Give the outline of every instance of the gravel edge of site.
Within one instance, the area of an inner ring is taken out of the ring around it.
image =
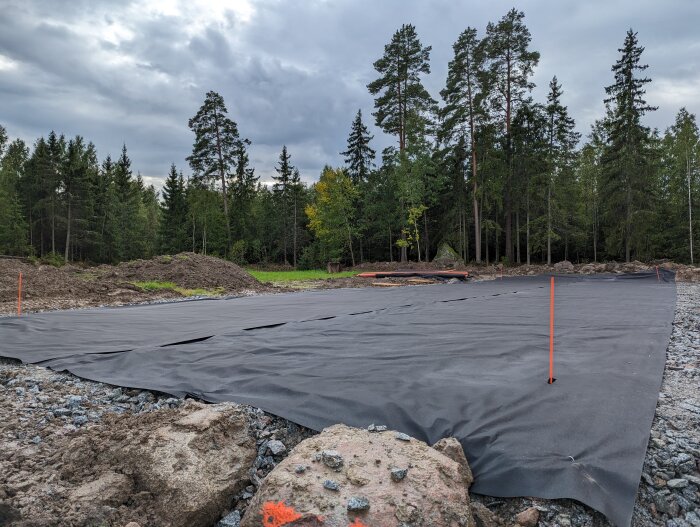
[[[673,332],[668,346],[666,366],[634,512],[633,526],[698,527],[700,522],[700,399],[697,392],[700,381],[700,284],[679,281]],[[184,401],[148,391],[123,389],[83,380],[66,373],[53,372],[40,367],[0,359],[0,418],[0,441],[41,449],[51,442],[38,430],[58,426],[60,435],[68,435],[87,426],[99,426],[103,416],[111,414],[136,414],[181,406]],[[611,525],[600,513],[572,500],[548,500],[532,498],[492,498],[471,494],[473,504],[481,509],[480,525],[513,525],[519,512],[535,509],[540,525],[546,527],[561,525],[601,527]],[[251,468],[250,482],[231,498],[232,509],[243,511],[254,495],[260,482],[300,441],[315,434],[281,418],[247,407],[251,420],[251,433],[259,450],[265,451],[270,441],[278,441],[284,445],[273,455],[258,455]],[[49,426],[43,417],[47,407],[56,415],[56,421]],[[3,486],[4,482],[0,478],[0,504],[4,501],[12,502]],[[8,473],[8,457],[0,456],[0,473]]]

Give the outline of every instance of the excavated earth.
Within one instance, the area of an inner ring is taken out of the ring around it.
[[[119,526],[198,526],[237,527],[269,473],[302,441],[316,433],[255,408],[232,404],[208,405],[148,391],[129,390],[84,380],[62,372],[0,359],[0,525],[32,526]],[[667,353],[667,362],[635,508],[633,526],[700,527],[700,290],[700,270],[660,262],[677,271],[677,302],[674,325]],[[0,313],[13,313],[16,300],[16,274],[21,270],[36,289],[26,298],[25,309],[38,310],[177,299],[178,293],[151,293],[128,287],[133,281],[172,281],[185,288],[224,288],[227,294],[257,294],[275,290],[258,282],[234,264],[190,254],[96,268],[38,266],[13,260],[0,262]],[[534,498],[494,498],[473,494],[469,497],[478,527],[524,525],[609,527],[604,516],[572,500],[546,500]],[[575,266],[565,262],[552,267],[524,266],[514,269],[475,267],[468,269],[479,279],[498,279],[502,274],[534,274],[544,272],[619,272],[650,269],[642,263]],[[341,279],[322,282],[321,287],[335,287],[344,283],[372,285],[372,280]]]
[[[236,264],[217,258],[191,253],[181,253],[174,256],[160,256],[147,260],[139,260],[95,267],[83,267],[69,264],[59,268],[18,259],[0,258],[0,315],[14,313],[17,307],[19,273],[23,273],[22,308],[26,311],[40,311],[56,309],[68,309],[109,305],[120,305],[167,300],[196,296],[235,295],[246,295],[280,291],[280,289],[261,283]],[[143,287],[143,282],[169,282],[175,284],[176,289],[164,288],[150,290]]]

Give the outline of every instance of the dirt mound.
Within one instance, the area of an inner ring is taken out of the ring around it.
[[[148,296],[141,293],[139,289],[131,284],[121,284],[110,281],[97,280],[95,276],[80,268],[70,265],[59,268],[52,266],[15,259],[0,259],[0,314],[11,314],[16,312],[18,292],[18,275],[22,273],[23,286],[22,293],[24,311],[34,311],[50,309],[65,309],[113,303],[123,303],[148,300]]]
[[[188,252],[170,256],[160,256],[147,260],[138,260],[120,263],[116,266],[100,266],[94,270],[102,277],[117,281],[131,282],[140,281],[172,282],[181,288],[192,289],[220,290],[227,293],[239,292],[245,290],[261,291],[265,286],[239,266],[229,261],[214,257]]]
[[[23,311],[34,311],[75,308],[106,305],[116,305],[195,296],[227,295],[255,292],[272,292],[278,289],[261,283],[237,265],[222,259],[191,253],[183,253],[173,256],[159,256],[149,260],[139,260],[122,263],[116,266],[80,267],[73,265],[66,265],[60,268],[18,259],[0,259],[0,315],[16,313],[19,272],[23,277]]]

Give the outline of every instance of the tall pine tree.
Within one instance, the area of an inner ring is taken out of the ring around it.
[[[187,159],[193,171],[194,175],[207,181],[218,180],[221,185],[222,198],[224,215],[226,219],[226,226],[228,245],[230,249],[231,241],[230,222],[228,205],[227,176],[235,171],[235,166],[241,152],[250,141],[240,138],[237,124],[228,117],[228,111],[221,95],[213,91],[209,91],[206,95],[205,100],[196,115],[189,120],[189,128],[195,133],[195,140],[192,153]]]

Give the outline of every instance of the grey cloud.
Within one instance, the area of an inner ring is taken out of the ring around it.
[[[187,171],[185,160],[193,141],[186,121],[195,113],[208,89],[221,92],[243,136],[252,139],[251,161],[263,179],[270,179],[281,147],[285,143],[307,182],[316,178],[324,164],[339,164],[352,118],[359,107],[370,123],[373,103],[365,85],[375,77],[372,65],[397,27],[408,22],[415,24],[424,44],[432,45],[432,72],[425,84],[436,99],[444,83],[453,41],[466,26],[476,27],[482,36],[488,21],[497,21],[511,6],[507,4],[447,1],[425,2],[351,0],[287,2],[254,0],[251,20],[243,21],[231,10],[194,28],[190,18],[150,13],[145,3],[82,0],[62,3],[14,0],[0,15],[0,54],[18,63],[16,69],[0,70],[0,121],[12,135],[31,141],[52,129],[94,140],[101,157],[117,154],[123,141],[127,143],[135,168],[147,177],[164,177],[172,161]],[[535,76],[535,99],[544,100],[550,78],[556,74],[564,86],[564,98],[584,135],[593,120],[602,115],[603,87],[612,81],[611,68],[629,26],[638,31],[652,79],[648,100],[662,107],[647,119],[650,125],[665,129],[682,103],[697,114],[700,45],[696,29],[700,6],[695,0],[563,2],[556,0],[515,1],[526,13],[526,22],[533,35],[533,47],[543,55]],[[89,29],[102,24],[106,28],[126,27],[133,36],[116,44]],[[394,141],[373,129],[377,151]]]

